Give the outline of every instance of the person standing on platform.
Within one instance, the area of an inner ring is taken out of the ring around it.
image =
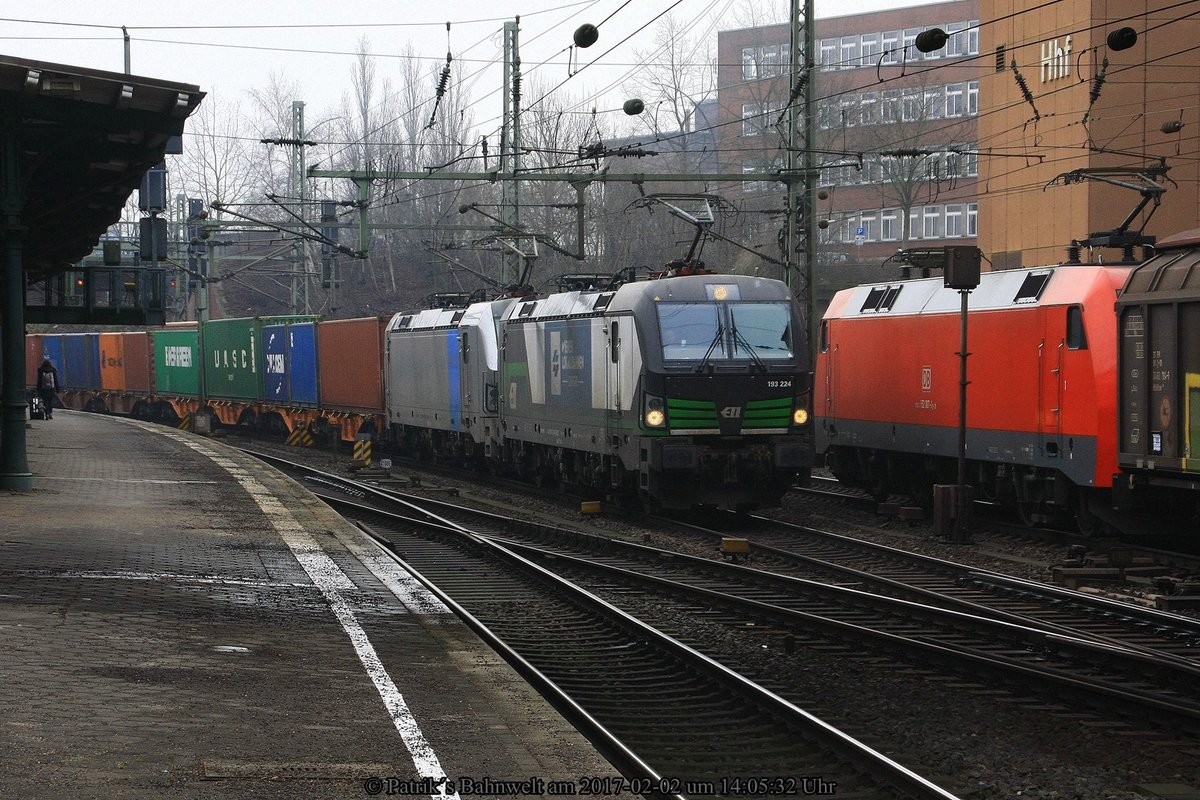
[[[45,359],[37,372],[37,390],[43,402],[46,419],[52,419],[52,413],[56,394],[59,388],[58,372],[49,359]]]

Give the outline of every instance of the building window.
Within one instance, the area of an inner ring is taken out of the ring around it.
[[[977,237],[978,233],[977,225],[978,207],[978,203],[971,203],[967,205],[967,215],[966,236],[973,238]]]
[[[954,83],[946,86],[945,105],[945,115],[947,118],[956,117],[961,117],[965,112],[965,84],[961,83]]]
[[[838,40],[834,39],[822,39],[820,43],[820,64],[826,68],[835,68],[837,60],[838,46]]]
[[[962,158],[962,175],[966,177],[978,177],[978,153],[972,150],[961,154]]]
[[[782,108],[782,103],[765,102],[767,103],[743,104],[742,108],[743,136],[757,136],[767,133],[773,124],[778,113]]]
[[[759,65],[759,76],[764,78],[775,76],[781,74],[779,49],[777,45],[760,47],[761,53],[761,57]]]
[[[967,55],[979,55],[979,20],[970,20],[967,32]]]
[[[882,94],[882,98],[880,112],[881,119],[883,123],[894,123],[900,121],[901,117],[900,110],[900,91],[894,89],[890,90],[885,90]]]
[[[929,239],[941,238],[942,234],[942,208],[939,206],[926,206],[923,210],[923,219],[922,238]]]
[[[742,181],[742,191],[747,194],[757,192],[763,184],[756,181]],[[744,175],[749,174],[757,174],[761,171],[756,167],[742,166],[742,172]]]
[[[926,88],[924,94],[923,114],[925,119],[941,119],[944,110],[945,100],[945,87],[939,86],[938,87]]]
[[[952,23],[947,27],[948,39],[946,46],[946,55],[949,57],[955,57],[967,55],[967,37],[966,30],[969,24],[965,22],[959,22],[957,23]]]
[[[759,104],[742,104],[742,136],[757,136],[761,131],[761,112]]]
[[[757,62],[757,48],[749,47],[742,49],[742,78],[745,80],[753,80],[758,77]]]
[[[849,94],[843,96],[840,103],[841,109],[841,125],[845,127],[857,126],[859,112],[857,95]]]
[[[921,238],[921,220],[922,210],[919,206],[911,209],[909,213],[908,235],[909,239],[916,240]]]
[[[898,209],[884,209],[880,215],[880,239],[883,241],[896,241],[899,237],[899,233],[897,225],[898,219]]]
[[[976,80],[967,82],[967,97],[966,112],[968,116],[977,116],[979,112],[979,103],[978,99],[979,91],[979,81]]]
[[[822,102],[817,105],[817,124],[820,129],[827,130],[834,126],[834,106],[829,102]]]
[[[899,64],[901,60],[900,44],[901,42],[901,35],[900,31],[884,31],[881,38],[882,44],[882,64],[887,65],[892,65]]]
[[[879,92],[868,92],[861,95],[860,106],[860,120],[862,125],[873,125],[878,123],[879,101]]]
[[[916,37],[922,30],[914,28],[912,29],[905,29],[902,33],[902,44],[905,50],[905,60],[910,59],[917,60],[920,54],[915,47],[915,41]]]
[[[945,211],[945,238],[959,238],[964,235],[963,222],[963,205],[947,205]]]
[[[880,53],[880,33],[872,33],[870,34],[862,34],[860,42],[860,62],[863,67],[871,67],[875,65]]]
[[[855,36],[845,36],[841,38],[840,62],[838,66],[842,69],[850,69],[858,66],[858,59],[859,39]]]
[[[860,228],[862,228],[864,233],[864,241],[871,242],[877,241],[878,227],[877,217],[873,214],[863,214],[860,220]]]
[[[915,121],[920,119],[922,101],[923,97],[922,90],[918,88],[901,89],[902,121]]]

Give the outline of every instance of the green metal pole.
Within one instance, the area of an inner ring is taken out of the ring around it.
[[[22,258],[24,229],[20,223],[23,206],[20,167],[20,142],[15,111],[10,109],[4,116],[2,133],[3,207],[4,261],[2,287],[3,295],[3,320],[1,332],[3,361],[2,422],[0,426],[0,488],[23,491],[32,490],[32,474],[28,468],[26,430],[24,314],[24,291],[22,271]]]

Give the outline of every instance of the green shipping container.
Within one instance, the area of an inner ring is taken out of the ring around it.
[[[214,320],[204,323],[202,331],[204,358],[205,394],[207,398],[254,402],[263,399],[263,371],[262,326],[286,323],[316,321],[316,316],[301,315],[297,316],[263,317]]]
[[[154,389],[157,394],[162,395],[195,397],[199,396],[199,361],[198,332],[195,328],[188,330],[158,330],[153,332],[154,352]]]

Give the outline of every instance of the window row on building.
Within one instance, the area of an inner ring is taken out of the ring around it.
[[[963,178],[973,178],[978,176],[979,157],[974,144],[950,144],[942,149],[903,156],[863,153],[860,162],[848,162],[821,166],[820,186],[838,187],[872,185],[933,183]],[[743,193],[783,191],[783,184],[770,181],[747,181],[742,184]],[[767,167],[761,165],[743,165],[742,174],[756,174],[779,169],[778,164]]]
[[[831,219],[828,227],[821,231],[821,242],[827,244],[854,244],[861,240],[865,243],[905,241],[902,225],[903,211],[897,207],[874,210],[840,213]],[[976,238],[977,234],[978,203],[960,203],[954,204],[917,206],[910,209],[908,241],[939,239]]]
[[[868,153],[862,154],[861,163],[843,163],[822,167],[820,184],[826,186],[876,185],[883,183],[933,183],[960,178],[978,177],[978,154],[973,144],[948,145],[943,149],[902,156]]]
[[[940,49],[925,53],[919,52],[915,46],[916,37],[923,31],[937,26],[849,35],[820,39],[818,64],[825,69],[853,69],[861,67],[875,67],[880,64],[894,65],[917,60],[926,61],[979,55],[979,20],[949,23],[944,29],[948,35],[947,43]]]
[[[915,28],[850,35],[820,39],[818,64],[826,69],[848,69],[900,64],[906,61],[920,60],[925,61],[979,55],[979,24],[978,20],[949,23],[944,29],[948,34],[947,43],[938,50],[927,53],[918,52],[915,47],[916,35],[929,28]],[[784,43],[743,47],[741,52],[742,76],[743,80],[756,80],[786,74],[790,71],[790,44]]]
[[[979,116],[979,80],[940,85],[843,94],[835,100],[818,104],[817,120],[819,128],[826,129],[970,117]]]
[[[852,127],[894,124],[900,122],[933,121],[977,116],[979,112],[979,80],[942,85],[845,94],[819,104],[817,111],[817,125],[824,130]],[[757,136],[770,133],[785,104],[781,101],[766,101],[742,104],[742,136]]]

